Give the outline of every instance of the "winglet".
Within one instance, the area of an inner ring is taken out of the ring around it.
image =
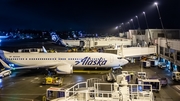
[[[122,43],[121,47],[121,51],[123,59],[125,57],[124,54],[123,49],[124,47]]]
[[[117,43],[116,45],[115,43],[115,48],[113,49],[118,49]]]
[[[47,54],[47,51],[43,45],[42,48],[45,54],[46,52]]]
[[[2,59],[0,59],[0,63],[6,68],[11,69],[11,67],[5,63]]]

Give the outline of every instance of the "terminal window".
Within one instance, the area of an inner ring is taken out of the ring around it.
[[[177,60],[180,60],[180,51],[178,51],[177,54]]]
[[[163,47],[160,47],[160,54],[163,54]]]

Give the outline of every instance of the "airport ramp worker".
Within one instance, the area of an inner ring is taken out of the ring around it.
[[[134,73],[132,72],[130,73],[131,79],[132,81],[133,77]]]

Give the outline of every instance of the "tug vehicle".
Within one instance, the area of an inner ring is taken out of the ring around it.
[[[42,82],[43,85],[47,84],[48,85],[52,85],[61,86],[63,83],[63,78],[55,77],[45,77],[43,81]]]
[[[177,81],[179,81],[180,79],[180,72],[173,72],[172,75],[172,80]]]

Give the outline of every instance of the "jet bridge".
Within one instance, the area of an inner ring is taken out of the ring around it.
[[[144,47],[126,47],[126,48],[122,46],[118,49],[105,49],[104,52],[109,53],[111,53],[119,55],[123,57],[136,57],[145,55],[156,54],[157,53],[156,46]]]
[[[116,45],[119,46],[123,44],[123,45],[127,46],[131,46],[132,44],[132,40],[128,39],[118,38],[119,37],[115,38],[103,38],[105,39],[101,38],[90,38],[82,40],[85,42],[84,48],[85,47],[90,47],[88,48],[93,47],[115,47]]]

